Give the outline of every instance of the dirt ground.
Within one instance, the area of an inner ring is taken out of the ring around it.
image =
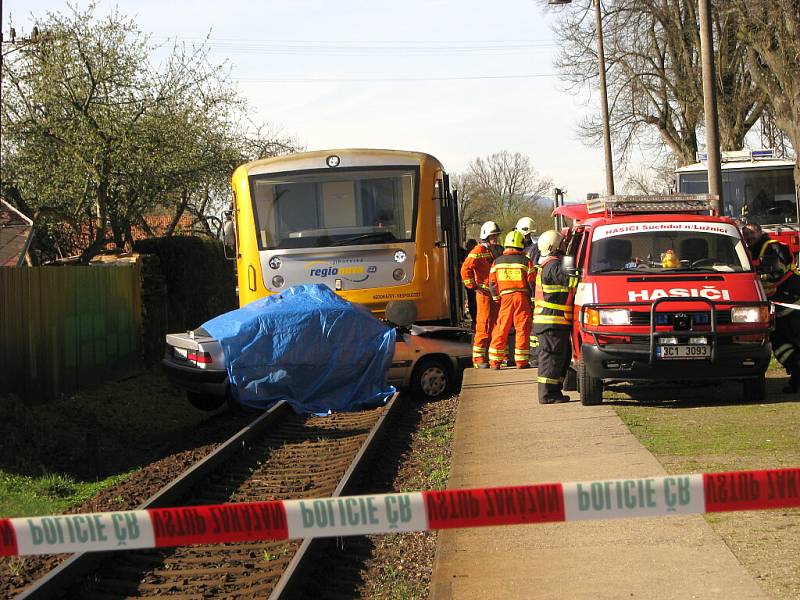
[[[214,416],[174,443],[174,448],[163,451],[164,456],[132,474],[122,482],[97,494],[92,498],[65,511],[70,514],[134,509],[174,478],[210,453],[223,441],[253,420],[253,415],[238,413],[223,413]],[[0,558],[0,598],[9,598],[19,593],[38,578],[70,556],[70,554]],[[128,455],[127,459],[139,464],[151,459],[152,449],[147,447],[129,447],[126,451]],[[188,450],[182,449],[187,445],[193,447]]]

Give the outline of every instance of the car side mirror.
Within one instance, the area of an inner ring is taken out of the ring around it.
[[[226,213],[225,219],[222,225],[222,238],[224,246],[226,258],[235,258],[236,254],[236,240],[235,227],[230,213]]]

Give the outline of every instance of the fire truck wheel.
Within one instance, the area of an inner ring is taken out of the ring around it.
[[[568,368],[564,378],[563,387],[563,391],[575,391],[578,389],[577,374],[575,370],[571,368]]]
[[[581,404],[587,406],[598,405],[602,403],[602,392],[603,388],[601,379],[589,376],[585,363],[582,359],[578,364],[578,385]]]
[[[192,406],[199,410],[206,411],[212,411],[217,409],[226,403],[226,396],[217,396],[200,394],[193,392],[187,392],[187,398]]]
[[[758,378],[743,380],[743,396],[745,402],[750,402],[759,403],[764,401],[766,397],[766,383],[765,376],[763,375]]]

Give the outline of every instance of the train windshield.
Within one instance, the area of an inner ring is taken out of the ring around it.
[[[792,223],[798,222],[793,174],[792,167],[779,169],[723,170],[723,193],[725,216],[740,218],[749,223],[757,223],[762,225]],[[708,193],[707,173],[703,172],[680,173],[680,193]]]
[[[252,176],[250,180],[259,245],[261,250],[342,246],[406,242],[414,240],[415,202],[417,186],[417,171],[406,168],[358,171],[314,172]]]

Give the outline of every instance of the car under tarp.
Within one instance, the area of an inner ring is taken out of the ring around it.
[[[296,412],[321,414],[359,410],[384,403],[396,390],[387,383],[387,373],[394,353],[395,331],[374,317],[366,308],[355,305],[340,297],[324,285],[300,285],[255,301],[242,308],[220,315],[201,326],[222,344],[233,395],[241,405],[257,409],[266,409],[281,400],[286,400]]]

